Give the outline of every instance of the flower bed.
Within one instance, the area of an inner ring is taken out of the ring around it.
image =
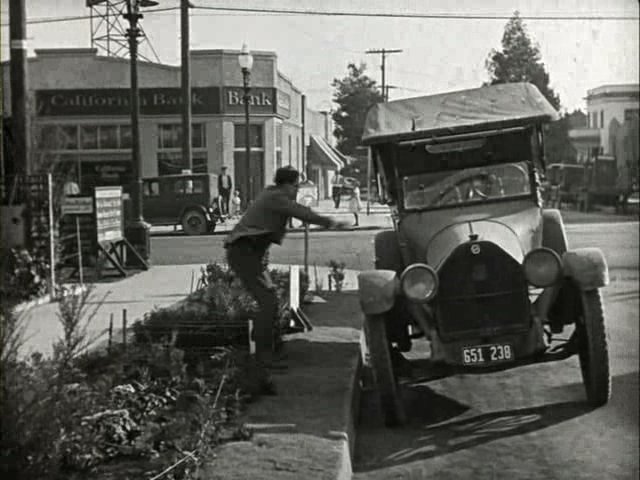
[[[50,359],[38,354],[22,359],[18,354],[22,331],[12,305],[2,304],[0,337],[1,361],[0,469],[3,478],[63,478],[67,479],[150,478],[163,472],[162,479],[195,478],[200,459],[211,455],[210,450],[227,441],[247,438],[251,435],[236,418],[245,403],[258,395],[272,392],[272,386],[265,372],[260,370],[244,348],[248,339],[246,323],[255,313],[255,304],[243,291],[231,272],[214,263],[203,269],[203,287],[172,308],[152,312],[134,327],[136,341],[104,351],[87,353],[90,342],[88,325],[102,302],[90,302],[91,289],[64,297],[59,305],[64,335],[57,343]],[[271,271],[281,302],[277,338],[287,329],[290,321],[287,305],[289,272]],[[301,296],[307,288],[303,281]]]
[[[149,312],[142,321],[134,324],[135,340],[140,343],[171,341],[179,348],[185,349],[189,355],[200,355],[213,348],[232,345],[239,348],[248,349],[249,337],[248,325],[251,318],[255,318],[257,311],[257,305],[244,289],[232,271],[226,267],[215,263],[211,263],[202,269],[199,283],[200,288],[184,299],[170,307]],[[282,335],[292,330],[292,315],[288,308],[289,292],[289,272],[271,269],[269,273],[274,283],[279,300],[278,321],[275,326],[274,337],[277,349],[282,343]],[[300,295],[301,303],[308,289],[308,280],[302,271],[300,277]]]

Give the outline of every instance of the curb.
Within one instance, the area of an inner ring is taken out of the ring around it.
[[[74,294],[78,294],[87,291],[87,286],[85,285],[79,286],[75,284],[69,289],[63,289],[61,295],[52,297],[50,293],[36,299],[21,303],[15,306],[13,310],[14,314],[18,314],[26,312],[32,308],[57,301],[67,296]]]
[[[350,387],[346,393],[344,400],[344,405],[343,420],[346,427],[345,438],[343,442],[342,458],[338,463],[338,470],[336,474],[336,480],[351,480],[353,475],[353,463],[355,451],[356,431],[356,426],[359,414],[361,390],[359,381],[362,367],[363,366],[360,352],[354,362],[353,376]]]
[[[311,228],[309,232],[340,232],[363,231],[373,231],[391,229],[391,226],[373,225],[369,225],[367,226],[351,227],[340,230],[331,230],[319,228]],[[188,237],[182,231],[170,232],[151,232],[151,237],[165,238],[172,237]],[[213,236],[220,236],[229,234],[231,230],[217,230],[203,235],[200,237]],[[304,233],[305,229],[297,227],[292,229],[288,229],[286,233]],[[196,236],[192,238],[199,238]]]

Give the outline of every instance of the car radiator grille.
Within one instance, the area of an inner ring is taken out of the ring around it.
[[[441,336],[446,339],[495,335],[528,329],[530,324],[530,304],[528,294],[528,286],[520,264],[496,244],[481,241],[467,243],[457,247],[439,270],[440,285],[436,302],[438,324]]]

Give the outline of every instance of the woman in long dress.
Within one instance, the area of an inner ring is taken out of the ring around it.
[[[359,213],[362,207],[360,195],[359,183],[357,181],[353,188],[351,196],[349,202],[349,211],[354,214],[355,221],[354,226],[359,226]]]

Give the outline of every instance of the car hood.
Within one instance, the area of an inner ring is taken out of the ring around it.
[[[542,238],[542,222],[541,209],[528,200],[508,203],[498,203],[487,205],[468,206],[463,209],[447,209],[432,211],[411,213],[402,219],[398,226],[401,241],[408,249],[411,262],[424,261],[438,269],[455,248],[461,244],[470,241],[476,234],[479,241],[489,241],[498,245],[520,263],[531,249],[540,247]]]

